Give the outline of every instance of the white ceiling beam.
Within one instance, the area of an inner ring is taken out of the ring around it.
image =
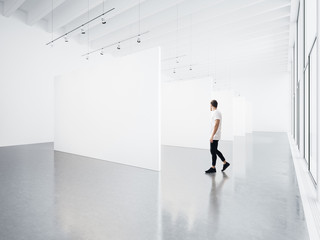
[[[216,31],[219,27],[222,29],[228,29],[232,26],[237,29],[241,26],[246,26],[255,25],[259,23],[264,22],[268,19],[270,21],[286,15],[289,16],[290,10],[288,7],[283,7],[274,9],[268,12],[266,8],[265,4],[257,4],[256,6],[259,10],[247,12],[243,10],[243,4],[241,9],[239,5],[232,6],[233,15],[237,14],[236,20],[232,18],[231,19],[229,14],[220,14],[228,6],[219,4],[220,6],[209,8],[193,13],[194,8],[184,10],[183,17],[179,16],[179,40],[180,38],[180,33],[184,31],[184,28],[188,33],[190,26],[190,15],[192,12],[194,29],[205,28],[202,26],[210,26],[211,31]],[[144,28],[153,32],[161,32],[165,31],[164,33],[172,32],[173,35],[176,35],[176,10],[174,8],[144,19],[141,24]],[[123,28],[114,27],[110,25],[110,27],[102,33],[100,34],[93,30],[91,32],[92,45],[96,47],[102,45],[119,34],[127,33],[128,34],[132,34],[132,30],[136,28],[136,23],[132,23],[131,25],[127,25]],[[260,18],[263,11],[264,18]],[[238,10],[241,13],[234,13]],[[281,3],[286,5],[286,1]],[[216,14],[211,14],[216,10]]]
[[[175,0],[175,2],[166,0],[166,1],[161,2],[161,7],[154,8],[154,6],[159,0],[150,0],[141,6],[141,28],[144,30],[152,30],[156,27],[166,24],[170,26],[176,26],[177,16],[177,9],[179,17],[178,21],[180,28],[184,19],[187,19],[187,25],[189,25],[189,20],[192,13],[194,22],[199,21],[198,18],[205,19],[211,19],[225,11],[226,8],[234,9],[238,9],[242,6],[249,4],[252,4],[253,0],[244,0],[235,2],[231,5],[226,1],[201,0],[201,4],[197,1],[191,0],[187,0],[181,3]],[[91,31],[91,39],[98,41],[108,34],[120,29],[138,29],[137,9],[131,9],[116,18],[110,19],[107,30],[98,26],[93,28]],[[125,15],[125,21],[121,20]]]
[[[249,31],[244,31],[244,29],[239,30],[238,25],[234,24],[228,27],[224,26],[218,26],[218,28],[211,28],[213,26],[207,22],[199,22],[193,27],[194,29],[193,35],[198,37],[194,39],[213,39],[218,40],[222,35],[224,43],[226,40],[226,36],[232,35],[236,34],[237,39],[243,38],[243,35],[251,35],[251,37],[255,37],[255,31],[257,31],[260,36],[266,35],[262,33],[264,33],[267,29],[269,32],[280,33],[277,31],[279,27],[285,26],[287,28],[284,30],[288,30],[288,23],[285,21],[286,17],[278,19],[267,19],[270,21],[264,22],[260,22],[252,20],[252,24],[254,28],[251,26]],[[176,31],[174,27],[172,27],[172,23],[168,23],[170,24],[165,24],[153,30],[149,33],[143,36],[143,45],[145,45],[147,40],[151,45],[153,41],[155,45],[159,44],[162,45],[166,43],[171,43],[175,46],[176,37],[175,36]],[[190,30],[188,26],[184,28],[179,28],[179,47],[180,49],[183,41],[184,40],[189,43],[190,34]],[[124,38],[125,34],[127,34],[128,30],[123,29],[112,33],[107,36],[108,41],[115,42],[120,39]],[[94,48],[101,47],[104,45],[98,44],[100,45],[93,44]],[[210,25],[210,32],[207,28],[202,27],[202,26]],[[248,24],[246,24],[246,28],[249,28]],[[230,42],[234,37],[229,39]],[[272,22],[271,26],[267,26],[271,24]]]
[[[24,0],[10,0],[12,1],[8,1],[4,2],[3,13],[4,16],[9,17],[26,1]]]
[[[134,27],[138,33],[138,18],[139,6],[137,0],[129,0],[133,3],[131,5],[129,1],[125,6],[113,6],[117,9],[114,11],[114,14],[106,16],[107,20],[107,24],[102,27],[101,22],[97,21],[90,23],[90,39],[97,38],[97,35],[102,36],[108,33],[116,30],[128,25],[130,23],[135,22],[136,24]],[[151,17],[158,12],[165,10],[172,7],[185,2],[185,0],[150,0],[146,1],[141,1],[140,9],[141,15],[141,20],[147,16]],[[75,20],[71,23],[67,25],[68,28],[72,28],[85,20],[86,16],[82,16]],[[94,9],[91,13],[96,14],[102,10],[100,9]],[[79,41],[81,41],[81,35],[79,32],[74,35],[78,35]],[[206,2],[210,1],[214,2],[218,0],[201,0]]]
[[[67,0],[54,0],[53,3],[53,7],[52,5],[52,1],[45,0],[41,0],[34,9],[28,12],[27,20],[27,24],[29,25],[33,25],[47,15],[52,11],[52,7],[54,9],[56,8],[65,2]]]
[[[69,29],[71,29],[82,24],[82,23],[87,21],[88,6],[86,1],[82,1],[76,0],[71,1],[69,0],[63,6],[63,8],[57,8],[55,13],[58,17],[55,19],[53,19],[54,23],[53,30],[55,31],[61,28],[66,27]],[[105,16],[108,19],[115,16],[128,9],[138,4],[138,0],[129,0],[125,1],[113,0],[107,0],[104,7],[105,11],[112,8],[116,9]],[[90,0],[90,15],[92,18],[102,13],[102,0]],[[50,27],[51,23],[51,19],[49,19],[48,24]],[[141,4],[147,0],[140,0]],[[94,23],[93,21],[90,25],[92,26]]]

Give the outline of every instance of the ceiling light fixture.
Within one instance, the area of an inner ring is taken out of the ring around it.
[[[100,55],[104,55],[104,53],[103,49],[101,49],[100,54]]]
[[[65,42],[68,42],[68,38],[66,34],[64,38]]]
[[[181,70],[189,68],[189,70],[190,70],[194,69],[192,67],[198,64],[193,64],[191,65],[176,66],[171,68],[161,69],[164,71],[168,71],[172,72],[170,71],[175,71],[179,69],[183,69]]]
[[[186,54],[183,55],[175,56],[163,59],[162,60],[163,62],[166,61],[178,59],[180,59],[187,56]]]
[[[190,66],[189,70],[192,70],[191,66],[193,59],[193,33],[192,29],[193,31],[192,26],[193,23],[192,18],[192,13],[190,16]]]
[[[81,28],[81,34],[85,34],[85,32],[84,28]]]
[[[106,14],[114,10],[116,8],[111,8],[113,9],[110,9],[97,16],[78,26],[64,34],[54,39],[47,43],[45,44],[48,45],[49,45],[54,42],[60,39],[77,30],[83,27],[84,26],[88,25],[88,24]]]
[[[99,48],[90,52],[89,51],[81,56],[86,56],[87,54],[91,54],[97,52],[102,50],[100,49],[104,49],[117,45],[117,49],[119,50],[121,49],[120,47],[120,43],[122,43],[132,39],[138,37],[139,35],[134,35],[129,37],[125,39],[123,39],[121,40],[105,46]],[[141,36],[145,34],[149,33],[149,31],[147,31],[142,33],[140,35]]]
[[[53,0],[51,2],[51,40],[53,41]],[[53,47],[53,43],[52,41],[50,45],[52,47]]]
[[[87,34],[88,32],[87,37],[87,49],[89,53],[90,45],[90,27],[88,22],[87,30]],[[89,22],[90,16],[90,0],[88,0],[88,5],[87,18]],[[89,54],[88,54],[86,59],[89,60]]]
[[[104,17],[102,17],[101,20],[102,24],[106,24],[106,21]],[[102,5],[102,12],[104,12],[105,1],[103,0]]]
[[[138,12],[138,16],[139,20],[138,21],[138,34],[137,43],[141,43],[140,35],[141,27],[141,21],[140,8],[141,4],[140,0],[139,1]]]
[[[179,21],[178,23],[179,18],[178,15],[179,17],[178,12],[178,3],[176,6],[176,40],[175,38],[176,42],[175,51],[175,55],[178,56],[178,35]],[[176,63],[179,63],[178,58],[177,56]]]

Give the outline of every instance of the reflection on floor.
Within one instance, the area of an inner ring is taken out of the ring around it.
[[[300,240],[309,239],[293,166],[286,133],[255,133],[246,137],[236,138],[234,142],[220,142],[220,149],[232,165],[224,174],[220,171],[222,164],[218,161],[216,174],[208,175],[203,173],[210,165],[210,155],[208,150],[163,146],[162,155],[162,173],[54,151],[52,144],[40,144],[0,148],[0,239],[13,240],[25,239],[40,240],[46,239],[73,240],[91,239],[95,240],[106,239],[168,240],[175,239],[217,239],[221,240],[244,239],[281,239]]]

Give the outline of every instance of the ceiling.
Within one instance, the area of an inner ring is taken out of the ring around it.
[[[80,44],[88,44],[88,38],[91,51],[107,46],[103,51],[116,56],[120,56],[158,46],[162,48],[162,70],[171,80],[175,80],[209,76],[221,79],[226,79],[240,74],[244,75],[254,72],[262,73],[287,72],[289,59],[290,12],[291,0],[158,0],[40,0],[0,0],[3,16],[10,17],[18,12],[25,15],[24,22],[28,25],[41,25],[44,31],[62,35],[101,14],[109,9],[116,8],[105,15],[107,23],[102,25],[100,17],[84,27],[86,34],[81,34],[80,28],[67,36]],[[137,43],[137,36],[140,32],[141,35],[141,43]],[[122,49],[116,49],[119,41]],[[125,42],[121,40],[133,37]],[[91,55],[100,55],[98,51]]]

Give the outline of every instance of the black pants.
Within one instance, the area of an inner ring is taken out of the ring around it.
[[[215,166],[216,164],[217,154],[221,160],[224,161],[225,161],[225,159],[222,153],[217,149],[218,147],[218,141],[220,140],[213,140],[213,143],[210,142],[210,150],[212,157],[212,166]]]

